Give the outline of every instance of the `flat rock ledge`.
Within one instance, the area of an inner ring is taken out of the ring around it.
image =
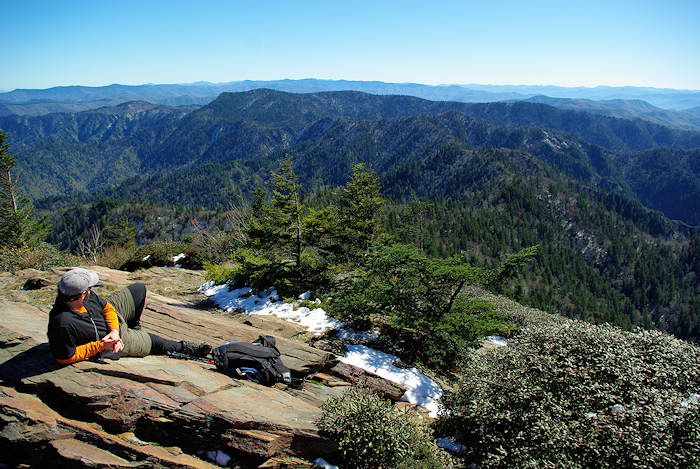
[[[351,382],[373,387],[382,394],[396,399],[404,391],[387,381],[357,369],[337,369],[338,361],[334,355],[288,338],[276,337],[284,361],[297,377],[334,376],[330,381],[316,380],[305,382],[302,389],[292,389],[280,384],[268,387],[242,380],[233,380],[206,363],[162,357],[128,358],[102,363],[87,361],[64,367],[58,365],[51,356],[46,337],[48,307],[0,299],[0,463],[12,467],[23,464],[27,467],[75,467],[202,468],[219,467],[207,461],[201,452],[221,450],[232,457],[229,466],[250,467],[298,467],[300,463],[320,457],[337,461],[336,445],[321,436],[316,423],[321,414],[320,405],[330,397],[339,395]],[[232,340],[252,341],[265,330],[219,315],[187,306],[157,295],[150,295],[142,319],[144,330],[172,339],[203,341],[216,345]]]

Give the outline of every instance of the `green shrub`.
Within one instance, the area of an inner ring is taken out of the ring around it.
[[[155,266],[173,266],[173,257],[185,251],[188,246],[183,243],[177,242],[168,242],[159,242],[139,247],[129,259],[120,268],[123,270],[134,271],[140,268],[147,268]]]
[[[11,272],[29,268],[44,270],[54,267],[79,265],[81,262],[81,258],[59,250],[50,244],[42,243],[35,247],[22,246],[14,247],[6,247],[0,248],[0,270]]]
[[[217,285],[222,285],[226,283],[233,278],[234,269],[230,268],[217,264],[213,264],[205,262],[203,266],[206,271],[204,275],[205,279],[209,281],[213,281]]]
[[[255,290],[263,290],[274,286],[282,296],[294,295],[297,291],[296,284],[298,280],[297,270],[292,262],[278,261],[272,260],[266,257],[258,256],[246,249],[239,249],[233,257],[236,267],[232,270],[230,281],[234,287],[242,287],[247,286],[251,287]]]
[[[509,323],[507,315],[496,310],[493,304],[482,300],[475,300],[459,295],[456,300],[452,312],[422,328],[407,328],[390,323],[382,325],[382,334],[390,338],[391,348],[385,351],[397,354],[407,363],[418,364],[433,369],[458,371],[464,358],[468,354],[468,350],[479,345],[482,338],[491,335],[511,336],[519,328]]]
[[[523,329],[507,346],[470,356],[457,389],[441,399],[447,411],[440,419],[440,425],[447,434],[455,435],[467,448],[465,462],[491,467],[518,468],[551,467],[584,468],[700,467],[700,404],[694,403],[700,390],[700,351],[696,345],[684,342],[657,331],[625,332],[610,326],[597,326],[578,321],[559,324],[544,324]]]
[[[469,335],[476,339],[480,339],[487,336],[494,335],[499,335],[505,337],[509,337],[520,328],[511,323],[511,320],[508,314],[496,308],[494,304],[488,301],[471,298],[466,295],[458,295],[455,301],[452,312],[443,318],[442,327],[452,333],[457,334],[461,331],[468,331]]]
[[[493,305],[484,301],[475,301],[459,293],[467,282],[478,283],[488,276],[485,272],[468,264],[461,255],[443,259],[427,257],[412,245],[395,244],[390,246],[376,246],[367,258],[365,268],[359,270],[334,294],[330,312],[346,320],[357,320],[381,314],[385,321],[384,330],[398,345],[396,352],[406,362],[418,362],[431,368],[455,369],[468,348],[476,344],[477,339],[492,334],[509,335],[516,327],[508,323],[506,315],[499,313]]]
[[[344,468],[448,468],[453,466],[449,456],[438,447],[429,428],[420,424],[414,414],[401,412],[387,400],[381,398],[375,394],[359,388],[351,388],[342,395],[328,400],[322,406],[323,414],[318,425],[325,434],[338,442]]]
[[[326,265],[318,255],[311,249],[305,249],[302,253],[299,266],[290,261],[272,259],[268,256],[256,255],[251,250],[242,248],[237,250],[232,258],[235,267],[227,268],[220,265],[205,263],[206,278],[218,284],[229,282],[236,288],[247,286],[259,291],[274,287],[282,297],[288,296],[294,298],[300,293],[308,290],[321,291],[326,287],[330,279]]]

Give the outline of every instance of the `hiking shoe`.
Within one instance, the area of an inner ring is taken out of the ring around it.
[[[198,357],[206,357],[211,350],[211,346],[203,342],[201,343],[197,343],[185,341],[181,341],[182,348],[181,353]]]
[[[214,363],[219,371],[223,371],[225,372],[228,368],[228,360],[226,352],[226,346],[220,346],[213,349],[211,353]]]

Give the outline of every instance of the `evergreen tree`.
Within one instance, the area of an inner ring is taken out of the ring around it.
[[[288,255],[292,256],[295,265],[299,267],[302,248],[302,217],[305,209],[300,200],[300,191],[302,187],[298,182],[292,167],[293,158],[288,155],[281,163],[278,171],[271,171],[271,177],[267,184],[272,194],[270,202],[265,203],[262,198],[261,191],[256,191],[256,201],[253,207],[253,219],[250,226],[248,235],[252,246],[257,249],[270,252],[277,252],[283,256]]]
[[[380,194],[381,184],[375,172],[367,168],[363,162],[353,167],[352,178],[341,192],[339,201],[340,219],[342,230],[340,235],[341,241],[345,242],[350,253],[364,252],[376,238],[380,228],[379,221],[386,201]]]
[[[117,225],[106,225],[103,231],[104,244],[107,246],[114,246],[135,247],[136,245],[135,238],[138,232],[137,228],[133,226],[122,216]]]
[[[9,149],[11,145],[7,140],[7,134],[0,130],[0,242],[0,246],[17,246],[22,245],[35,246],[46,238],[48,231],[48,227],[43,221],[37,222],[34,218],[34,209],[28,197],[19,195],[17,178],[12,171],[16,163],[16,154],[12,154]]]

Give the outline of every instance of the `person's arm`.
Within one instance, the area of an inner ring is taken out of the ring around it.
[[[116,310],[111,303],[105,301],[105,305],[102,311],[108,328],[110,329],[107,335],[101,339],[104,348],[114,352],[119,352],[125,347],[120,337],[118,320]]]
[[[49,343],[53,355],[57,362],[64,365],[73,363],[84,360],[93,356],[104,350],[105,344],[101,341],[94,341],[77,345],[74,334],[69,326],[61,326],[50,324],[48,332]]]
[[[107,301],[102,311],[104,316],[108,329],[112,330],[115,329],[119,332],[119,324],[116,310],[112,304]]]
[[[90,358],[105,349],[105,344],[101,341],[95,341],[85,344],[76,346],[74,354],[70,357],[66,359],[62,359],[56,358],[57,362],[65,365],[74,363]]]

